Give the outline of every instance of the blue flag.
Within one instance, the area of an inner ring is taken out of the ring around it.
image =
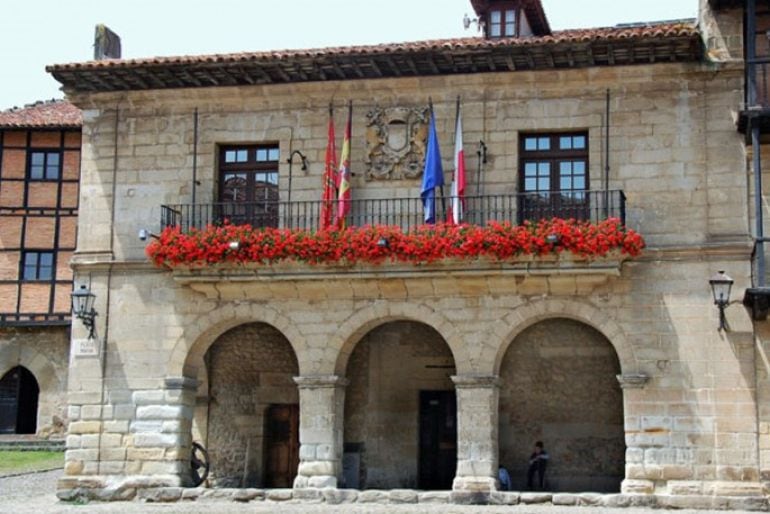
[[[422,180],[421,197],[424,208],[424,222],[430,224],[435,224],[436,218],[436,200],[435,189],[444,185],[444,177],[441,157],[435,123],[435,116],[431,108],[431,115],[423,176]]]

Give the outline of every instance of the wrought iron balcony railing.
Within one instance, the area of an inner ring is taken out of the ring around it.
[[[603,191],[581,191],[474,196],[466,197],[463,222],[482,226],[491,221],[517,223],[555,217],[598,222],[611,217],[618,218],[625,224],[625,196],[622,190]],[[233,224],[249,224],[256,227],[279,227],[314,231],[320,228],[322,200],[311,201],[226,203],[163,205],[161,209],[161,228],[178,225],[183,231],[227,222]],[[406,230],[424,224],[423,206],[420,198],[390,198],[386,199],[353,199],[346,220],[347,226],[384,225],[394,225]],[[444,220],[451,200],[437,198],[437,220]],[[336,202],[332,202],[332,209],[336,209]]]
[[[766,57],[762,57],[747,61],[746,72],[746,109],[770,109],[770,58]]]

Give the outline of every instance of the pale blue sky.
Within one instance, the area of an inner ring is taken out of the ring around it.
[[[26,0],[14,3],[14,9],[6,8],[0,18],[0,63],[2,70],[0,85],[0,109],[61,96],[57,83],[43,69],[48,64],[89,60],[92,56],[94,24],[105,23],[122,37],[123,56],[127,58],[152,56],[250,51],[287,48],[303,48],[468,36],[476,34],[474,29],[462,30],[462,18],[465,13],[473,14],[468,0],[113,0]],[[605,26],[629,22],[696,17],[698,0],[542,0],[553,29]]]

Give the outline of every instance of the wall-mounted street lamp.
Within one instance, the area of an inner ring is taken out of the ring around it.
[[[719,330],[727,330],[727,325],[725,315],[725,309],[729,303],[731,290],[734,280],[722,271],[721,270],[714,274],[709,281],[710,286],[711,286],[715,304],[718,308],[720,313]]]
[[[73,290],[72,295],[73,313],[77,319],[80,319],[84,325],[89,331],[89,339],[95,338],[95,317],[98,315],[94,308],[94,304],[95,296],[86,285],[81,285],[79,289]]]

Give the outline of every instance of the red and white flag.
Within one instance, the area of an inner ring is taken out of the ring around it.
[[[464,157],[462,127],[462,123],[459,98],[458,97],[455,139],[453,177],[451,187],[451,204],[447,221],[452,224],[456,225],[461,223],[464,215],[464,200],[466,181],[466,175]]]

